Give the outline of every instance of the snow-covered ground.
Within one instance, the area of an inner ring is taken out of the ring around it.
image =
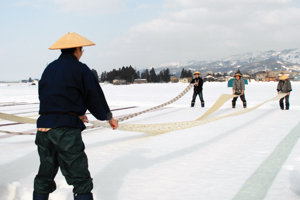
[[[289,111],[283,111],[279,109],[278,101],[269,102],[258,108],[245,114],[221,119],[207,124],[187,129],[169,132],[164,134],[150,134],[98,128],[84,131],[83,136],[89,161],[89,166],[94,182],[93,194],[96,200],[216,200],[243,199],[263,199],[260,195],[266,193],[266,200],[293,200],[300,199],[300,144],[296,133],[300,133],[300,101],[300,83],[292,82],[293,91],[290,97],[291,106]],[[14,136],[4,133],[0,133],[0,200],[26,200],[31,199],[33,187],[33,180],[38,170],[39,162],[33,135],[22,135]],[[122,116],[144,110],[168,101],[176,96],[186,88],[187,84],[178,83],[176,84],[146,84],[121,86],[107,85],[101,85],[111,108],[115,117]],[[201,108],[198,99],[194,108],[190,107],[192,90],[179,100],[163,109],[147,113],[123,122],[130,124],[150,124],[194,120],[198,118],[210,108],[222,93],[231,94],[231,88],[227,88],[225,83],[204,83],[204,90],[205,108]],[[37,86],[30,86],[26,84],[0,84],[0,112],[15,114],[22,116],[37,118],[38,104]],[[277,95],[276,90],[277,83],[252,83],[246,86],[246,96],[248,107],[252,107]],[[72,199],[72,187],[67,185],[60,171],[56,178],[57,190],[49,196],[51,200],[67,200]],[[34,125],[26,124],[6,125],[14,122],[0,120],[0,130],[27,132],[34,131]],[[238,100],[236,109],[232,109],[230,100],[209,117],[223,115],[242,110],[242,102]],[[293,136],[291,140],[286,140],[285,136]],[[90,121],[95,119],[88,114]],[[130,107],[132,108],[118,110],[116,109]],[[244,185],[247,180],[250,185]]]

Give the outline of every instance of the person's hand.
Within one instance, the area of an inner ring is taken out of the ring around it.
[[[280,92],[277,93],[280,94]]]
[[[243,92],[240,94],[243,95],[245,93]]]
[[[290,95],[290,92],[288,92],[287,95]]]
[[[89,121],[86,115],[81,115],[83,116],[79,116],[80,120],[82,120],[83,123],[89,123]]]
[[[110,126],[114,129],[113,130],[117,129],[118,125],[118,122],[113,118],[112,117],[109,121]]]

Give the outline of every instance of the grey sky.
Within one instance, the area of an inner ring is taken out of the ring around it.
[[[138,69],[142,69],[170,62],[193,60],[217,60],[232,55],[254,51],[281,50],[289,48],[298,48],[300,44],[299,34],[300,26],[300,5],[299,0],[216,0],[205,1],[179,0],[152,1],[140,0],[91,0],[87,1],[75,0],[29,0],[27,1],[4,1],[0,3],[0,15],[3,20],[1,24],[1,32],[0,61],[1,71],[0,80],[17,80],[31,78],[39,78],[47,63],[51,62],[59,56],[59,51],[53,51],[47,50],[55,41],[68,32],[75,32],[84,36],[97,44],[92,47],[86,47],[81,61],[100,72],[108,71],[130,65]]]

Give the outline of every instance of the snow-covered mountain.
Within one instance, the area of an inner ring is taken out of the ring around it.
[[[181,62],[175,62],[165,63],[155,67],[156,73],[163,69],[169,68],[171,73],[179,76],[183,68],[186,70],[196,71],[197,70],[203,72],[210,71],[223,73],[224,72],[229,73],[240,69],[242,72],[249,71],[253,73],[259,71],[267,69],[271,71],[300,71],[300,49],[287,49],[282,51],[273,51],[273,50],[262,52],[258,51],[252,52],[236,55],[230,56],[217,61],[190,61],[179,63]]]
[[[280,55],[279,53],[278,56],[280,59],[288,62],[300,64],[300,50],[298,49],[292,49],[288,50],[285,50],[281,52],[280,51]]]
[[[287,49],[289,50],[284,50],[279,52],[277,51],[273,51],[259,52],[259,51],[242,54],[232,56],[222,59],[222,61],[228,61],[233,63],[237,62],[238,63],[252,63],[267,60],[271,58],[275,58],[279,60],[288,62],[296,64],[300,64],[300,50],[296,49]]]

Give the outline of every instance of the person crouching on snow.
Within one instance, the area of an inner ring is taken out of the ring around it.
[[[279,80],[277,87],[278,94],[283,93],[287,93],[287,95],[286,96],[280,99],[279,104],[281,109],[284,110],[284,98],[285,98],[286,111],[287,110],[289,110],[289,105],[290,107],[289,100],[290,93],[292,90],[291,83],[288,79],[288,76],[284,74],[279,77],[280,82]]]
[[[235,76],[234,74],[235,80],[233,82],[233,95],[240,95],[240,99],[241,99],[243,103],[243,107],[245,108],[247,107],[246,105],[245,92],[244,94],[245,87],[245,83],[243,79],[242,80],[242,75],[240,71],[238,70],[235,74]],[[232,108],[235,108],[237,99],[239,97],[234,97],[232,101]]]
[[[192,74],[196,76],[194,77],[196,78],[192,79],[191,83],[194,83],[194,91],[191,103],[191,107],[194,107],[197,94],[199,97],[201,102],[201,106],[204,107],[204,102],[203,95],[202,90],[203,92],[203,82],[202,78],[200,78],[201,73],[197,71]]]

